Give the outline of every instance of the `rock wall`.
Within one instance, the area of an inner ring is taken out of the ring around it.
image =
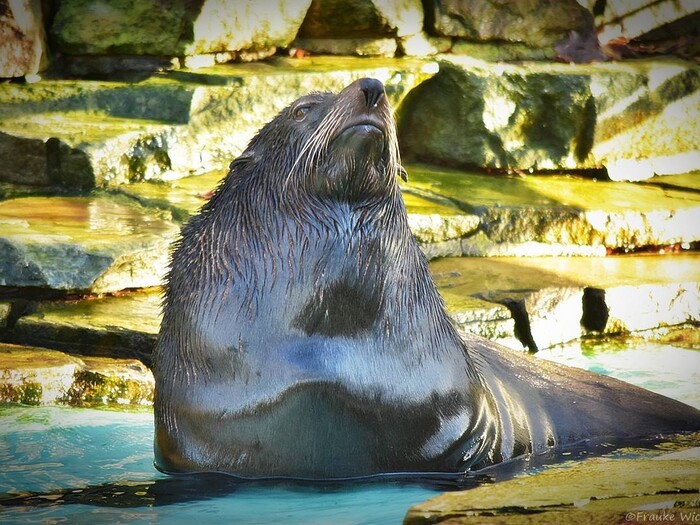
[[[371,76],[382,81],[395,112],[408,183],[400,183],[413,232],[428,258],[451,315],[459,327],[514,347],[533,351],[593,334],[620,334],[699,322],[700,170],[700,66],[682,57],[605,61],[607,57],[640,51],[627,41],[600,46],[592,28],[602,23],[615,2],[496,1],[334,0],[263,1],[125,0],[0,0],[0,75],[13,78],[0,84],[0,342],[51,348],[72,354],[122,358],[114,384],[94,377],[92,357],[55,365],[64,372],[59,387],[37,390],[45,371],[15,347],[0,347],[0,375],[11,383],[0,398],[14,402],[49,403],[91,399],[138,403],[147,377],[136,377],[134,398],[125,378],[134,358],[148,363],[159,320],[160,284],[168,263],[168,248],[186,220],[199,209],[257,130],[296,97],[314,90],[338,91],[357,78]],[[676,256],[616,255],[639,252],[690,252]],[[691,7],[675,2],[688,12],[672,23],[695,20]],[[13,373],[27,362],[29,371],[23,377]]]
[[[25,77],[32,81],[38,72],[50,67],[78,75],[202,66],[231,61],[254,61],[282,51],[293,55],[326,54],[369,56],[426,56],[444,52],[496,59],[556,59],[583,63],[631,52],[626,43],[648,36],[666,41],[674,40],[675,52],[697,54],[697,21],[700,9],[692,0],[631,1],[539,0],[259,0],[1,0],[0,13],[0,78]]]

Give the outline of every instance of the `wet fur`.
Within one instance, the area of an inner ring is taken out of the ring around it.
[[[187,225],[173,254],[165,293],[163,322],[155,354],[156,465],[167,472],[222,471],[248,477],[338,478],[394,472],[455,472],[484,467],[515,456],[598,435],[638,435],[661,431],[700,429],[700,414],[689,407],[616,381],[560,367],[545,377],[539,367],[478,337],[461,337],[450,320],[431,277],[426,260],[411,233],[397,181],[402,172],[393,119],[385,96],[371,106],[359,80],[338,94],[315,93],[292,103],[256,135],[211,199]],[[620,420],[620,412],[634,414],[633,400],[648,400],[642,415]],[[348,129],[348,125],[369,121],[379,124],[381,135],[370,126]]]

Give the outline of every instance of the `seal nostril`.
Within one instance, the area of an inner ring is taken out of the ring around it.
[[[374,108],[384,94],[384,86],[379,80],[371,78],[364,78],[360,80],[360,88],[363,92],[368,110]]]

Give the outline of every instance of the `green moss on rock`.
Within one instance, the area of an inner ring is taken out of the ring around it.
[[[20,384],[8,384],[6,383],[0,384],[0,403],[11,403],[16,404],[37,406],[41,404],[42,400],[42,386],[40,383],[31,381],[24,381]]]

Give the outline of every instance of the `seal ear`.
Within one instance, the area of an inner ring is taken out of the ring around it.
[[[407,172],[403,166],[399,165],[397,171],[398,171],[397,175],[405,182],[409,181],[408,180],[408,176]]]
[[[244,152],[243,154],[232,161],[229,166],[229,172],[237,171],[247,166],[255,161],[254,155],[248,151],[248,153]]]

